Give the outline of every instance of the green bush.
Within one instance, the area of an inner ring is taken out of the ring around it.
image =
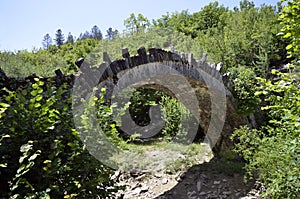
[[[249,176],[251,177],[253,172],[257,171],[261,180],[265,183],[267,190],[265,194],[273,198],[298,198],[300,194],[300,144],[300,119],[299,115],[300,111],[300,92],[297,83],[293,82],[293,74],[283,74],[274,70],[273,73],[279,76],[279,80],[273,82],[260,78],[261,85],[259,89],[256,93],[257,96],[264,95],[266,106],[261,109],[268,111],[269,119],[268,124],[259,130],[251,130],[245,127],[235,130],[232,137],[240,141],[235,147],[237,152],[241,154],[247,162],[246,167]]]
[[[124,110],[121,108],[115,109],[115,104],[111,105],[106,101],[104,97],[105,97],[106,89],[102,88],[99,94],[96,95],[97,88],[95,88],[91,96],[86,102],[84,99],[84,109],[82,115],[80,115],[80,124],[78,124],[77,128],[81,128],[86,137],[85,141],[89,140],[97,145],[101,143],[106,142],[106,144],[113,144],[113,146],[119,149],[126,147],[126,142],[121,138],[117,129],[117,126],[121,126],[120,121],[114,121],[120,118],[114,118],[113,116],[114,110],[119,116],[116,117],[120,117],[124,114]],[[99,139],[99,143],[94,143],[95,139]]]
[[[1,145],[0,146],[0,183],[1,189],[0,194],[1,198],[69,198],[73,197],[80,198],[111,197],[116,190],[109,178],[113,171],[103,165],[88,153],[81,141],[79,134],[74,128],[69,85],[63,85],[58,88],[54,86],[50,83],[46,85],[36,77],[35,83],[28,83],[25,87],[12,91],[5,89],[6,95],[1,97],[0,122]]]
[[[187,122],[190,117],[190,111],[181,103],[175,98],[169,96],[162,92],[153,89],[143,88],[138,88],[133,94],[130,100],[129,111],[133,120],[135,121],[135,123],[141,126],[145,126],[150,124],[149,110],[153,106],[161,105],[162,113],[161,119],[165,121],[165,125],[158,136],[162,137],[166,140],[172,140],[176,137],[179,139],[184,138],[187,134],[187,130],[182,125],[182,123]]]
[[[187,122],[189,119],[191,115],[190,111],[181,103],[175,98],[167,96],[162,96],[160,104],[162,106],[163,114],[163,118],[166,122],[165,126],[162,130],[163,135],[168,139],[172,139],[175,137],[179,139],[186,138],[187,133],[188,129],[183,128],[182,124]]]
[[[258,96],[255,96],[255,92],[257,91],[256,80],[255,81],[256,76],[255,72],[252,69],[241,66],[237,68],[233,68],[229,69],[229,70],[231,74],[231,80],[233,83],[234,95],[236,99],[238,107],[238,113],[245,114],[247,115],[256,112],[260,103],[260,100]]]
[[[149,111],[150,107],[158,105],[159,102],[163,93],[154,89],[144,88],[141,87],[134,91],[132,97],[130,98],[129,113],[131,114],[132,118],[135,122],[137,124],[141,126],[145,126],[149,124],[150,124],[150,120]]]

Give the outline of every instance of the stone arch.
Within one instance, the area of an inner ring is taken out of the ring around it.
[[[103,53],[104,61],[100,66],[91,68],[82,58],[77,60],[76,64],[81,70],[82,75],[87,75],[86,81],[84,84],[91,88],[99,84],[105,84],[108,88],[108,96],[112,95],[112,89],[117,83],[120,78],[122,78],[125,73],[131,69],[137,69],[143,67],[145,65],[152,65],[153,70],[160,71],[161,63],[184,76],[193,88],[193,92],[195,92],[199,103],[199,106],[197,110],[191,110],[196,115],[200,112],[200,125],[205,133],[209,130],[211,122],[219,123],[222,119],[224,123],[221,134],[218,139],[215,148],[218,152],[232,143],[229,138],[235,127],[243,124],[247,124],[247,118],[241,116],[236,113],[236,107],[233,96],[231,93],[231,83],[227,75],[222,73],[222,64],[210,64],[205,61],[205,54],[200,61],[195,60],[192,54],[181,53],[180,55],[176,52],[165,51],[161,49],[151,48],[147,53],[145,48],[142,47],[137,50],[138,55],[132,56],[131,57],[127,49],[123,49],[122,52],[123,59],[111,61],[107,53]],[[226,101],[226,114],[221,118],[217,119],[217,121],[211,121],[211,107],[216,105],[212,103],[212,98],[218,99],[219,96],[223,94],[220,85],[225,85]],[[152,84],[148,82],[141,85],[155,89],[161,90],[172,96],[175,94],[157,82]],[[183,104],[189,108],[189,103]],[[187,89],[186,95],[191,91]],[[143,75],[137,73],[136,76]],[[173,96],[177,98],[179,96]]]

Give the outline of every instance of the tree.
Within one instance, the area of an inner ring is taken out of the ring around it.
[[[71,33],[70,31],[67,38],[67,43],[69,43],[73,44],[74,42],[74,38],[72,34]]]
[[[102,34],[99,28],[98,28],[95,24],[91,30],[91,37],[95,39],[102,40],[103,38]]]
[[[83,36],[83,33],[80,33],[79,37],[77,38],[77,42],[78,41],[82,40]]]
[[[287,45],[286,49],[288,52],[290,57],[300,58],[300,13],[300,5],[299,1],[295,0],[286,0],[283,2],[287,3],[287,6],[283,7],[282,12],[280,15],[281,25],[283,25],[283,27],[281,31],[283,33],[280,33],[285,35],[282,37],[291,41],[289,45]]]
[[[59,29],[57,30],[55,36],[56,34],[56,39],[55,40],[58,47],[59,47],[64,44],[64,36],[61,29]]]
[[[283,7],[280,16],[282,28],[280,35],[285,39],[288,39],[290,43],[286,47],[290,57],[295,59],[286,65],[289,71],[281,72],[276,70],[272,70],[273,79],[269,80],[258,78],[259,82],[258,90],[255,94],[263,100],[262,105],[262,109],[268,116],[265,121],[265,125],[258,129],[251,130],[247,127],[241,127],[234,132],[233,137],[238,143],[235,148],[243,157],[246,161],[245,169],[249,175],[258,174],[259,178],[264,184],[266,190],[264,194],[269,198],[289,198],[294,199],[299,198],[300,189],[299,178],[300,174],[299,169],[300,143],[300,118],[299,120],[300,105],[299,101],[300,95],[298,70],[296,70],[297,64],[296,60],[300,58],[300,51],[299,46],[300,36],[299,32],[300,28],[299,24],[300,20],[300,7],[299,0],[286,0],[287,5]]]
[[[253,1],[249,2],[251,1],[246,0],[242,0],[241,2],[240,0],[240,9],[241,11],[246,10],[248,10],[255,7],[255,5]]]
[[[116,35],[118,34],[118,30],[113,30],[111,27],[106,31],[107,33],[106,37],[110,40],[113,40]]]
[[[42,44],[45,49],[48,49],[51,44],[52,44],[52,40],[49,34],[48,33],[44,36]]]
[[[150,22],[149,21],[146,17],[139,13],[137,18],[138,24],[138,31],[141,30],[143,31],[150,26]]]
[[[207,27],[209,29],[197,31],[198,36],[197,39],[201,44],[206,52],[210,55],[214,62],[223,62],[223,69],[226,70],[232,67],[243,66],[254,68],[257,75],[267,77],[272,68],[279,66],[282,62],[283,53],[282,42],[276,35],[280,29],[278,22],[278,16],[274,10],[274,7],[264,5],[258,8],[253,7],[248,9],[232,11],[227,11],[220,15],[220,20],[217,21],[217,26]]]
[[[132,35],[135,32],[143,31],[144,30],[151,25],[148,19],[141,14],[138,14],[137,18],[134,13],[131,13],[129,18],[128,18],[124,20],[124,24],[128,32],[129,31]]]
[[[86,31],[85,32],[82,36],[81,38],[82,40],[92,38],[91,34],[89,33],[91,32]]]
[[[223,5],[219,6],[219,3],[216,1],[210,3],[202,8],[201,11],[197,12],[193,14],[189,17],[188,15],[185,15],[188,20],[184,25],[187,25],[183,27],[187,28],[186,27],[186,26],[190,27],[190,31],[192,36],[195,37],[197,36],[197,32],[202,30],[206,30],[212,28],[219,27],[217,28],[222,29],[226,24],[225,15],[228,11],[228,8],[224,7]]]
[[[135,32],[136,28],[137,20],[134,13],[131,13],[129,18],[128,18],[124,20],[124,24],[127,30],[128,31],[132,34]]]

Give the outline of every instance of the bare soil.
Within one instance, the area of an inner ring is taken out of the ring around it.
[[[114,178],[119,180],[119,185],[126,185],[126,190],[118,192],[120,197],[126,199],[148,199],[152,198],[159,199],[226,199],[224,198],[233,199],[258,199],[262,198],[261,193],[265,190],[262,184],[254,180],[247,183],[244,182],[244,176],[242,172],[235,172],[234,167],[240,163],[233,161],[224,162],[223,160],[217,158],[213,158],[207,162],[194,166],[186,170],[182,170],[175,173],[160,172],[152,173],[144,171],[139,171],[127,173],[119,170],[115,173]]]

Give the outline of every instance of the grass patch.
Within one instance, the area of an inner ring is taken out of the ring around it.
[[[189,145],[184,145],[176,143],[164,141],[154,141],[147,143],[140,144],[132,143],[128,143],[125,150],[123,150],[121,154],[116,154],[111,158],[118,165],[120,169],[126,171],[137,170],[150,173],[162,172],[175,173],[178,171],[185,170],[193,166],[210,160],[213,156],[211,151],[208,145],[201,143],[193,143]]]

